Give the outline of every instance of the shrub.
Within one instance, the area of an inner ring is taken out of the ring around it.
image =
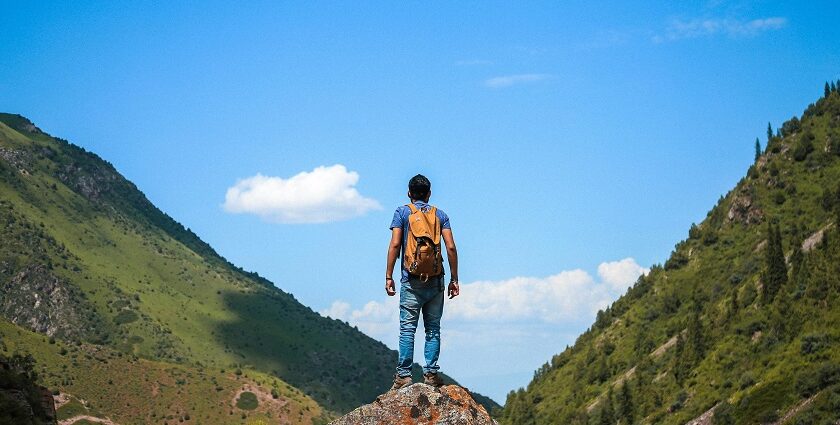
[[[813,333],[804,336],[801,341],[800,350],[801,354],[812,354],[817,352],[829,346],[829,339],[827,335],[823,333]]]
[[[743,390],[755,384],[755,380],[751,372],[748,371],[743,373],[739,381],[739,389]]]
[[[239,398],[237,400],[236,405],[239,409],[246,410],[255,410],[258,406],[258,400],[255,394],[247,391],[240,394]]]
[[[798,376],[796,384],[797,391],[804,397],[808,397],[814,394],[820,390],[835,383],[840,382],[840,365],[829,363],[823,363],[818,369],[809,371]]]
[[[734,407],[727,402],[723,401],[714,412],[712,419],[712,423],[715,425],[735,425],[734,412]]]
[[[135,312],[131,310],[121,310],[114,318],[114,322],[118,325],[130,323],[138,320],[139,318]]]

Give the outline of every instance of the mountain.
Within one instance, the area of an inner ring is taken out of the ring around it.
[[[664,265],[656,265],[608,309],[599,312],[593,325],[571,345],[540,368],[526,388],[510,392],[500,422],[510,425],[527,424],[834,424],[840,417],[840,222],[840,92],[834,84],[826,85],[825,96],[809,106],[801,117],[793,117],[774,133],[770,127],[765,150],[756,145],[756,160],[734,189],[720,199],[701,223],[690,226],[688,238],[678,243]]]
[[[45,133],[20,115],[0,114],[0,318],[0,337],[8,349],[33,354],[44,385],[74,401],[58,408],[59,417],[66,417],[64,410],[94,409],[120,423],[146,422],[151,416],[184,419],[185,412],[204,418],[200,423],[224,423],[231,414],[251,418],[281,416],[295,422],[322,422],[370,401],[390,386],[396,353],[343,322],[322,317],[267,280],[229,263],[195,234],[155,207],[136,186],[120,175],[110,163],[76,145]],[[252,392],[267,408],[239,409],[236,401],[240,392]],[[482,398],[488,409],[500,407],[488,399]]]

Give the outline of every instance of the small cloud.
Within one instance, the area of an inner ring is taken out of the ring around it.
[[[502,88],[520,84],[540,82],[548,79],[553,76],[549,74],[538,74],[535,73],[531,74],[521,74],[502,76],[489,78],[484,81],[484,86],[492,88]]]
[[[783,17],[770,17],[745,21],[743,20],[717,18],[685,20],[677,19],[672,20],[667,27],[664,34],[655,36],[651,39],[657,43],[722,34],[732,37],[743,37],[754,36],[763,32],[781,29],[787,25],[787,19]]]
[[[327,309],[323,310],[319,312],[322,316],[342,320],[348,320],[349,316],[350,308],[351,307],[349,303],[342,301],[336,301]]]
[[[650,270],[637,264],[633,258],[626,258],[622,260],[602,263],[598,266],[597,272],[602,281],[607,284],[611,285],[613,291],[618,292],[622,292],[634,284],[641,275],[647,275]]]
[[[491,65],[495,62],[488,60],[476,59],[473,59],[469,60],[459,60],[455,62],[455,65],[460,66],[476,66]]]
[[[358,183],[359,177],[358,173],[347,170],[344,165],[338,164],[329,167],[321,166],[309,172],[302,172],[289,178],[265,176],[260,174],[240,180],[227,190],[223,208],[230,213],[245,213],[254,214],[269,222],[290,223],[320,223],[344,220],[363,215],[369,211],[382,208],[376,200],[362,196],[354,186]]]

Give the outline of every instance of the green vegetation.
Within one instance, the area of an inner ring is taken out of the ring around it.
[[[200,391],[182,392],[179,398],[196,398],[227,391],[221,380],[258,380],[278,390],[278,399],[295,398],[296,402],[281,415],[296,415],[291,422],[322,421],[373,400],[390,386],[396,353],[344,322],[324,318],[263,278],[230,264],[197,236],[152,205],[132,183],[124,179],[107,161],[66,141],[46,135],[24,117],[0,113],[0,241],[0,316],[54,340],[55,358],[39,348],[28,344],[22,353],[31,353],[39,364],[61,363],[67,367],[44,379],[54,388],[86,401],[117,422],[143,422],[138,411],[108,401],[115,392],[101,390],[114,387],[137,392],[138,397],[148,398],[149,384],[139,372],[123,380],[122,370],[99,382],[79,372],[82,347],[91,347],[143,360],[139,367],[160,364],[197,371],[220,382]],[[184,413],[156,406],[155,413],[181,419]],[[482,398],[488,410],[500,407],[488,399]],[[184,379],[176,378],[173,386],[183,385]],[[325,409],[310,404],[312,398]],[[228,393],[227,407],[234,402]]]
[[[836,307],[840,297],[840,148],[840,94],[836,85],[827,84],[826,96],[809,106],[801,117],[786,121],[775,133],[768,124],[766,149],[760,151],[745,177],[713,207],[701,224],[692,225],[687,239],[679,242],[663,266],[656,265],[609,308],[598,313],[595,323],[571,346],[540,368],[529,386],[510,393],[501,416],[502,424],[684,424],[706,412],[712,412],[714,424],[768,424],[790,414],[785,424],[827,424],[840,420],[840,311]]]
[[[246,391],[240,394],[239,398],[237,400],[236,405],[239,409],[246,410],[253,410],[257,408],[259,403],[257,397],[254,393]]]

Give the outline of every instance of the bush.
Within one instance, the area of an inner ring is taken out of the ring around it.
[[[258,400],[255,394],[247,391],[240,394],[239,398],[237,400],[236,405],[239,409],[246,410],[255,410],[258,406]]]
[[[735,425],[734,412],[734,407],[727,402],[722,402],[714,412],[712,419],[712,423],[715,425]]]
[[[752,374],[752,373],[748,371],[743,373],[739,381],[739,389],[743,390],[755,384],[755,379]]]
[[[114,318],[114,322],[118,325],[130,323],[135,321],[139,319],[138,315],[134,311],[130,310],[121,310]]]
[[[804,336],[801,341],[800,350],[801,354],[813,354],[829,346],[829,339],[827,335],[823,333],[813,333]]]
[[[804,397],[809,397],[824,388],[840,381],[840,365],[826,362],[821,365],[818,369],[809,371],[802,374],[797,377],[796,387],[798,392]]]

